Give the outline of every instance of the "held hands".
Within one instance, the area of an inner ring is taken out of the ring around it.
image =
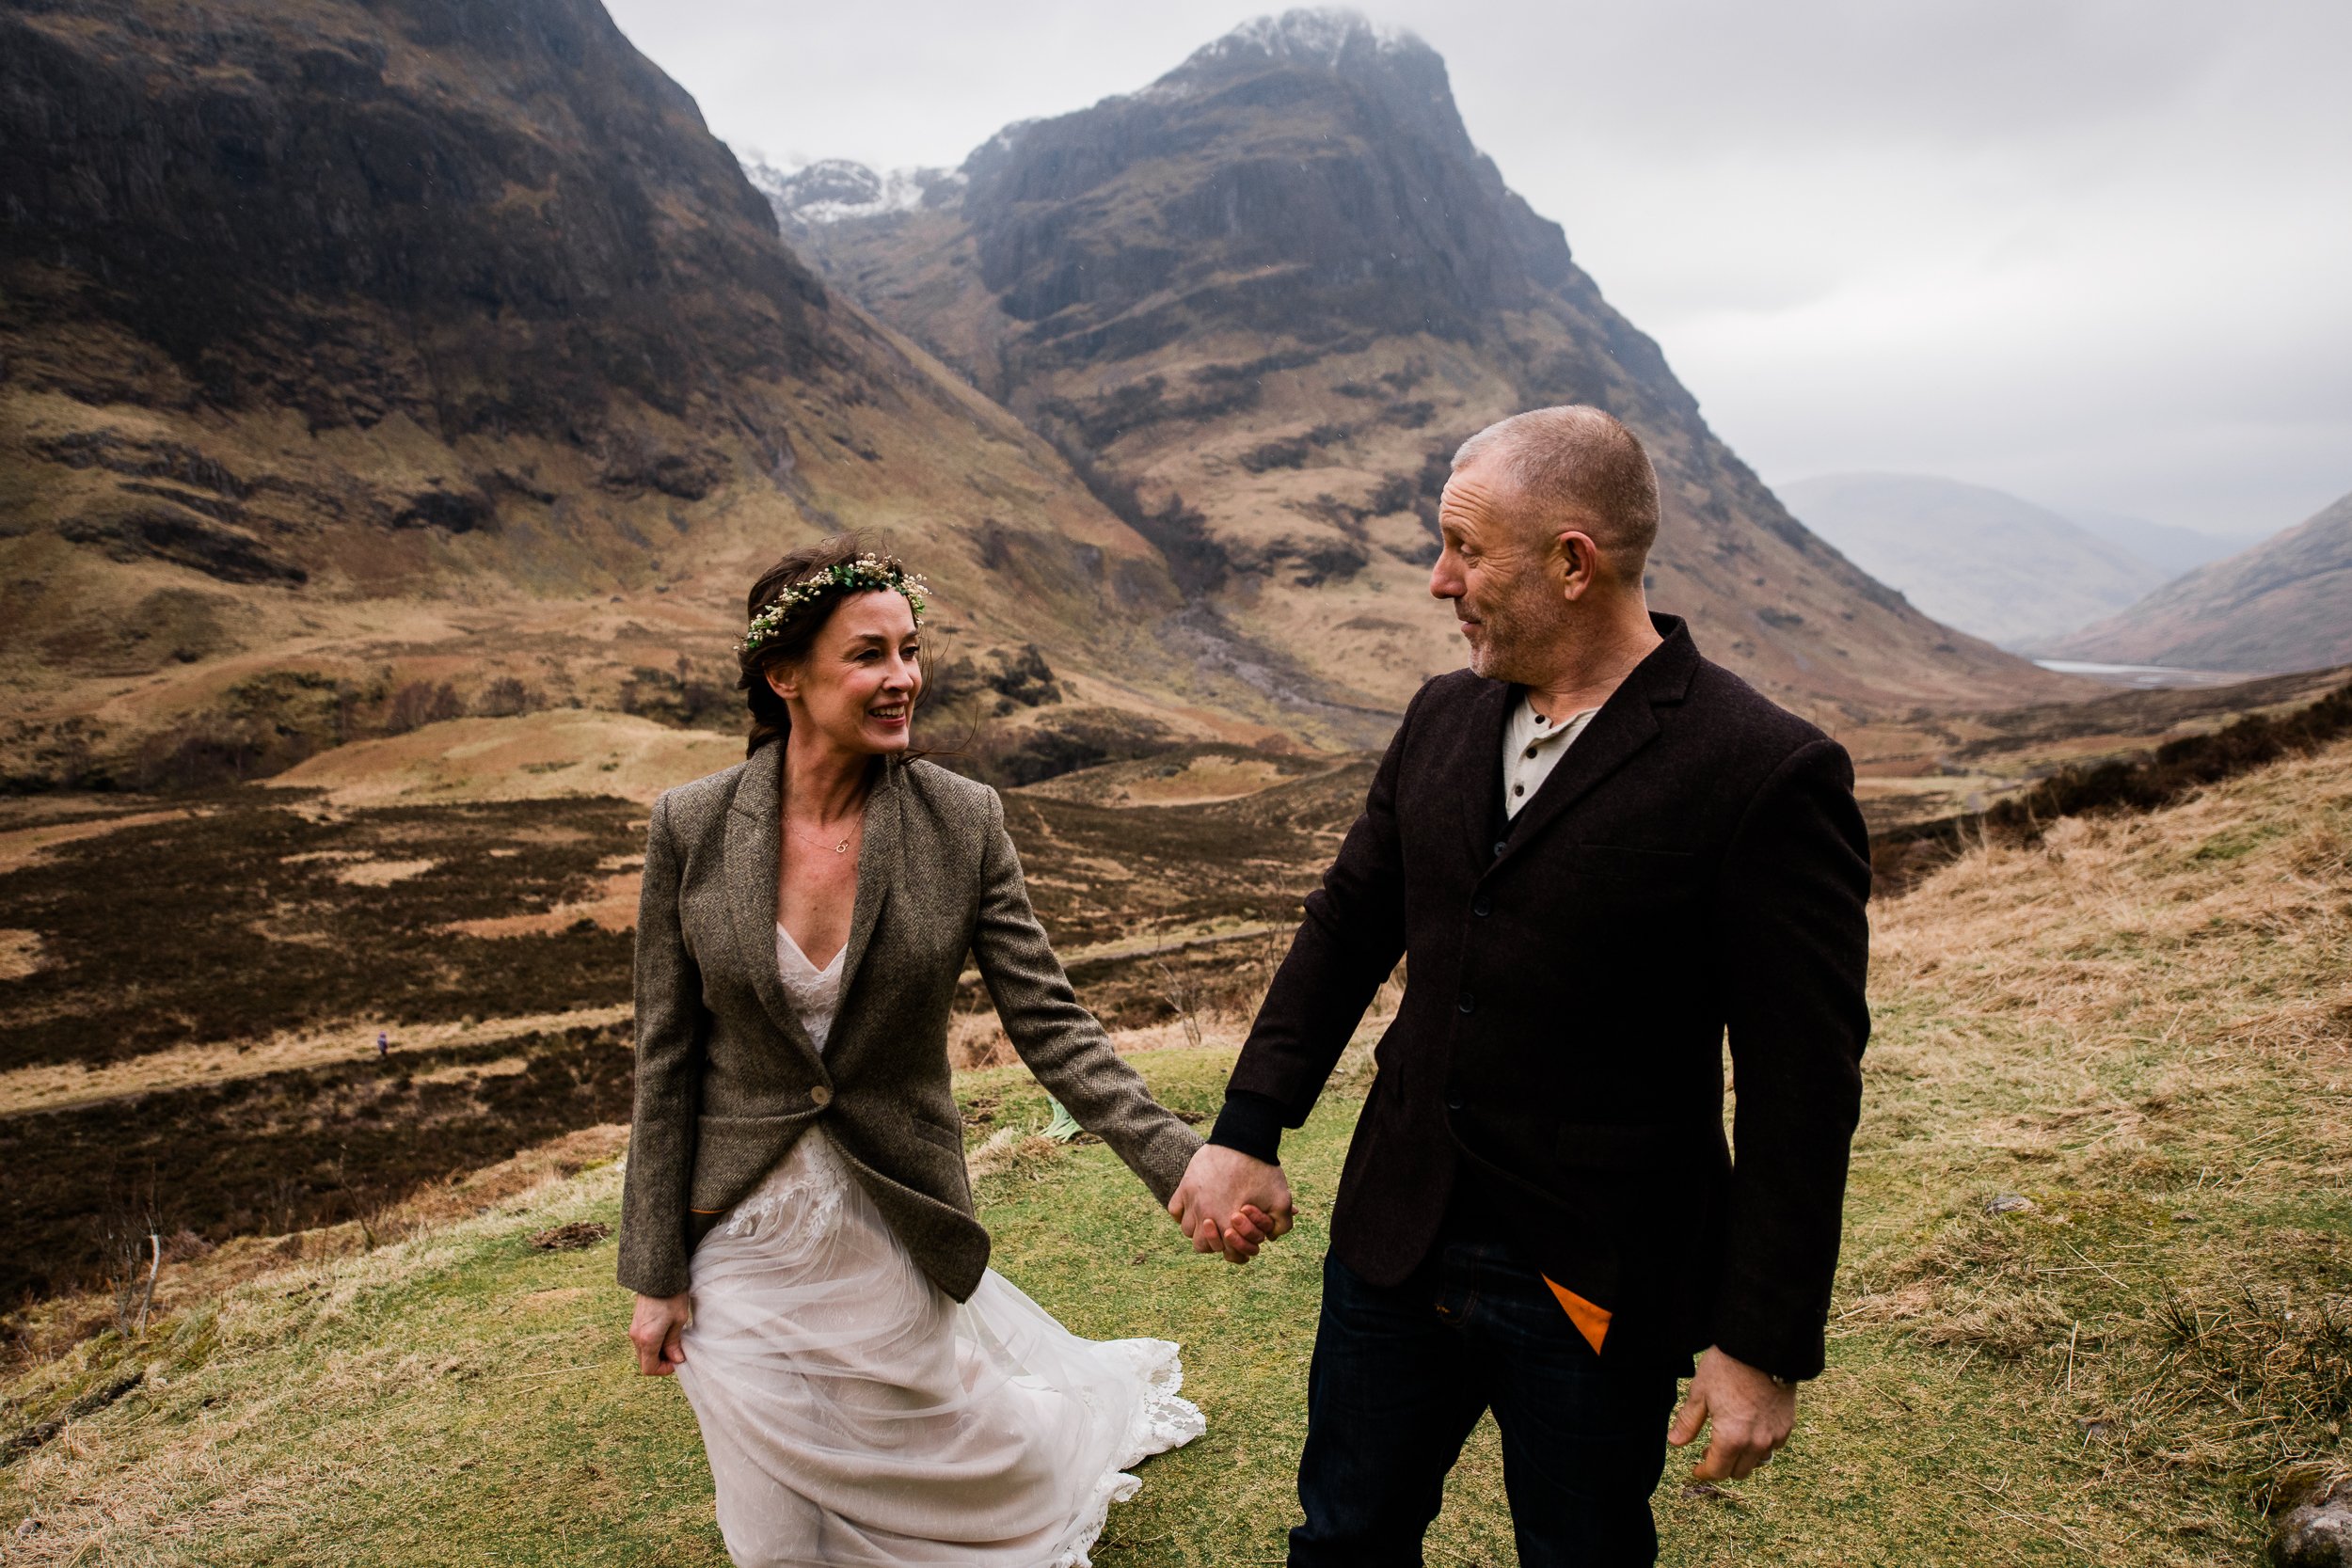
[[[691,1318],[690,1294],[660,1298],[639,1294],[628,1336],[637,1351],[641,1373],[652,1376],[670,1376],[685,1360],[680,1336]]]
[[[1797,1393],[1793,1386],[1774,1383],[1768,1374],[1730,1356],[1717,1348],[1709,1348],[1704,1354],[1668,1433],[1668,1442],[1678,1449],[1695,1440],[1703,1424],[1712,1423],[1712,1435],[1691,1475],[1698,1481],[1742,1479],[1765,1464],[1788,1440],[1793,1426]]]
[[[1288,1232],[1295,1215],[1291,1191],[1281,1167],[1213,1143],[1198,1149],[1167,1209],[1200,1254],[1222,1252],[1231,1263],[1243,1264],[1254,1258],[1263,1244]]]

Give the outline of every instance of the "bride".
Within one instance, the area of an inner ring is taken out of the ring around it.
[[[839,539],[784,558],[754,585],[739,660],[753,721],[746,762],[664,793],[649,819],[636,959],[636,1104],[623,1203],[619,1279],[638,1294],[630,1334],[645,1373],[676,1375],[698,1419],[716,1486],[718,1522],[735,1564],[1082,1566],[1111,1504],[1139,1487],[1128,1467],[1202,1433],[1204,1419],[1179,1393],[1178,1346],[1162,1340],[1081,1340],[987,1265],[990,1240],[974,1214],[945,1044],[953,994],[968,950],[1015,1047],[1041,1083],[1166,1202],[1200,1141],[1152,1096],[1075,998],[1033,914],[995,792],[905,754],[917,695],[921,581]]]

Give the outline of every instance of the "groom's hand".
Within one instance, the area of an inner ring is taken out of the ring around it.
[[[1683,1448],[1696,1438],[1703,1424],[1712,1424],[1709,1440],[1692,1474],[1699,1481],[1742,1479],[1769,1461],[1792,1432],[1796,1402],[1795,1386],[1774,1382],[1770,1375],[1710,1346],[1700,1360],[1683,1403],[1670,1426],[1668,1443]]]
[[[1279,1238],[1291,1227],[1295,1209],[1282,1168],[1219,1145],[1208,1144],[1198,1149],[1168,1205],[1169,1212],[1200,1254],[1221,1252],[1235,1264],[1248,1262],[1266,1241]]]

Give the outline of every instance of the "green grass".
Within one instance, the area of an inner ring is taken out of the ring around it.
[[[0,1476],[0,1529],[40,1518],[34,1541],[97,1549],[59,1560],[226,1564],[723,1563],[693,1420],[675,1385],[637,1378],[621,1337],[628,1299],[611,1283],[612,1243],[567,1255],[532,1251],[529,1233],[574,1218],[617,1218],[617,1173],[607,1167],[442,1236],[280,1276],[183,1319],[132,1357],[111,1341],[44,1392],[56,1403],[130,1360],[161,1372],[148,1386]],[[2251,1521],[2220,1494],[2186,1510],[2177,1486],[2098,1495],[2097,1467],[2062,1394],[2038,1366],[1921,1347],[1895,1325],[1836,1338],[1831,1373],[1806,1392],[1798,1439],[1767,1471],[1721,1499],[1682,1496],[1683,1461],[1672,1462],[1660,1497],[1667,1562],[2188,1562],[2247,1536]],[[1207,1437],[1147,1464],[1139,1498],[1116,1510],[1096,1558],[1104,1567],[1279,1561],[1290,1523],[1326,1214],[1357,1102],[1327,1103],[1285,1148],[1303,1209],[1298,1231],[1248,1270],[1193,1257],[1125,1169],[1100,1145],[1031,1155],[981,1185],[1000,1269],[1076,1331],[1098,1338],[1152,1334],[1184,1342],[1189,1391],[1211,1418]],[[1430,1553],[1433,1562],[1513,1562],[1497,1447],[1486,1424],[1454,1478]],[[1897,1142],[1863,1151],[1852,1207],[1863,1228],[1925,1239],[1947,1208]],[[1205,1110],[1215,1101],[1229,1056],[1214,1050],[1138,1059],[1169,1104]],[[966,1099],[990,1101],[998,1126],[1042,1128],[1045,1100],[1017,1069],[970,1074]],[[2074,1212],[2068,1241],[2101,1257],[2149,1219],[2090,1206]],[[2213,1538],[2168,1534],[2193,1514]],[[2098,1291],[2066,1296],[2088,1312]]]
[[[1757,1477],[1715,1495],[1686,1494],[1687,1458],[1672,1458],[1658,1500],[1666,1563],[2220,1565],[2256,1559],[2270,1485],[2293,1465],[2341,1465],[2352,1378],[2352,995],[2341,961],[2352,926],[2352,749],[2328,762],[2273,768],[2145,822],[2068,825],[2041,848],[1979,852],[1877,914],[1876,1015],[1826,1375],[1804,1392],[1795,1441]],[[10,1562],[267,1564],[723,1563],[693,1420],[675,1386],[633,1374],[609,1241],[582,1254],[536,1253],[530,1233],[570,1219],[616,1219],[618,1173],[609,1165],[543,1187],[493,1213],[372,1254],[289,1267],[157,1326],[135,1347],[109,1336],[14,1383],[1,1431],[42,1419],[140,1366],[148,1384],[0,1472],[0,1536]],[[1359,1101],[1340,1091],[1285,1146],[1303,1214],[1297,1232],[1247,1270],[1196,1258],[1107,1149],[1004,1139],[1045,1126],[1045,1098],[1017,1067],[965,1074],[959,1087],[997,1167],[977,1187],[1001,1271],[1081,1334],[1178,1338],[1209,1434],[1144,1466],[1141,1496],[1115,1510],[1096,1560],[1106,1568],[1277,1562],[1289,1525],[1327,1207]],[[1513,1562],[1493,1431],[1483,1428],[1451,1483],[1431,1562]],[[1216,1104],[1230,1053],[1211,1049],[1135,1058],[1168,1104],[1204,1114]],[[2224,832],[2255,846],[2223,859],[2192,852]],[[1987,1213],[2002,1194],[2031,1206]]]

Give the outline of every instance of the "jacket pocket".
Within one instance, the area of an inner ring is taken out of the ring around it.
[[[951,1128],[945,1125],[920,1111],[914,1111],[908,1117],[909,1124],[917,1134],[956,1151],[960,1156],[963,1148],[963,1134],[961,1125]]]
[[[1558,866],[1569,875],[1596,877],[1614,881],[1678,888],[1690,881],[1698,860],[1692,852],[1594,844],[1565,846],[1558,853]]]
[[[1563,1124],[1555,1143],[1555,1160],[1567,1169],[1632,1173],[1665,1171],[1698,1159],[1703,1148],[1681,1128],[1671,1124]]]

